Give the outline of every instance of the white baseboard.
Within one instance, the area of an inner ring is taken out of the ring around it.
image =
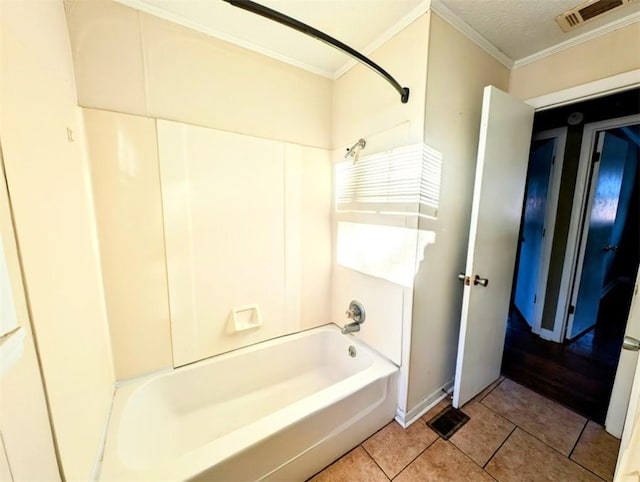
[[[445,398],[446,398],[453,388],[454,379],[450,379],[438,389],[429,395],[414,407],[406,412],[406,413],[398,408],[396,412],[395,420],[404,428],[406,428],[419,419],[423,415]]]

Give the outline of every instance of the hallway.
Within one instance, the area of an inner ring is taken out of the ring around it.
[[[604,423],[615,376],[629,310],[631,285],[625,285],[611,291],[602,301],[597,323],[595,327],[569,344],[560,344],[544,340],[531,332],[527,324],[515,312],[509,317],[502,366],[502,373],[514,380],[569,407],[597,423]]]

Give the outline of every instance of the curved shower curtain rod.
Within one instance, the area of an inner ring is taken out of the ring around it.
[[[222,0],[234,6],[254,13],[291,28],[328,44],[359,61],[377,73],[390,83],[396,91],[400,94],[402,103],[407,103],[409,98],[410,91],[408,87],[403,87],[385,70],[362,54],[340,41],[330,36],[319,30],[284,14],[249,0]]]

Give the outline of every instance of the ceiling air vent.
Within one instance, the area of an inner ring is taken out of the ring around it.
[[[568,32],[605,13],[624,6],[636,0],[589,0],[571,9],[556,17],[556,21],[564,32]]]

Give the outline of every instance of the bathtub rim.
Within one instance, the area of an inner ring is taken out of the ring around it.
[[[180,365],[163,368],[146,373],[133,377],[114,381],[113,386],[114,390],[120,389],[128,386],[132,384],[140,384],[153,378],[173,373],[179,370],[185,369],[193,365],[199,364],[228,355],[267,343],[276,342],[279,340],[305,334],[312,331],[317,331],[321,329],[326,329],[329,331],[336,329],[341,333],[342,327],[334,322],[329,322],[324,324],[299,330],[294,332],[280,335],[229,350],[187,363]],[[348,337],[352,340],[377,356],[398,367],[400,366],[387,356],[357,337],[356,332],[343,335]]]
[[[306,329],[265,340],[176,367],[159,370],[137,377],[114,383],[114,392],[110,407],[103,441],[97,459],[98,463],[93,472],[96,476],[91,480],[100,481],[107,464],[114,474],[126,473],[133,477],[137,475],[144,477],[161,477],[181,480],[194,473],[185,475],[181,465],[186,459],[197,459],[205,452],[209,451],[215,440],[173,459],[176,468],[162,464],[152,469],[128,467],[118,456],[118,426],[128,401],[138,389],[160,377],[170,376],[183,371],[199,368],[201,364],[215,363],[217,360],[260,349],[266,345],[274,346],[308,336],[313,332],[329,332],[348,337],[350,345],[354,345],[360,350],[364,350],[372,356],[372,363],[369,367],[313,394],[275,411],[268,418],[279,416],[281,420],[277,430],[262,434],[242,449],[246,450],[262,442],[270,436],[311,415],[308,411],[302,412],[294,420],[290,415],[293,406],[300,412],[304,403],[311,397],[317,397],[319,393],[327,392],[325,402],[317,408],[322,409],[347,398],[366,386],[365,380],[370,384],[386,379],[394,380],[398,383],[400,367],[388,358],[352,334],[342,335],[340,326],[332,322]],[[221,462],[233,455],[233,451],[227,450],[224,456],[218,457],[214,460],[208,456],[204,467],[192,460],[193,471],[204,470],[213,464]],[[245,431],[259,423],[259,420],[230,433]],[[287,423],[283,423],[283,413],[287,409]],[[379,371],[376,377],[369,376],[371,371]],[[354,385],[345,390],[344,385]],[[353,380],[360,380],[356,385]]]

